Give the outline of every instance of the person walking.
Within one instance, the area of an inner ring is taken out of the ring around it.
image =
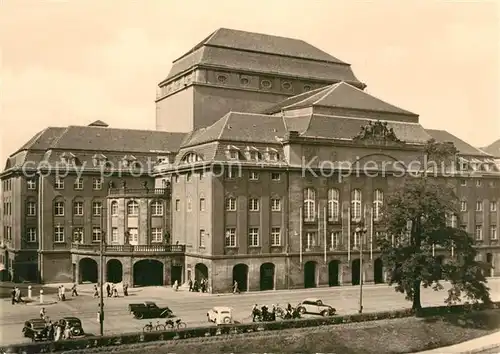
[[[125,283],[123,285],[123,290],[124,296],[128,296],[128,285],[129,284]]]
[[[46,316],[46,311],[44,307],[40,310],[40,318],[43,320],[45,320]]]
[[[111,287],[109,283],[107,283],[106,288],[107,293],[107,297],[111,297]]]
[[[235,280],[233,284],[233,294],[241,293],[240,292],[238,286],[238,284],[236,280]]]
[[[71,289],[71,294],[72,298],[74,296],[78,296],[77,288],[77,284],[75,283],[74,283]]]
[[[98,298],[99,296],[99,291],[97,285],[94,285],[94,291],[93,296],[94,298]]]

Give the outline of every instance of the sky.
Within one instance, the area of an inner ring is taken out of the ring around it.
[[[172,62],[217,28],[224,27],[302,39],[340,59],[351,64],[356,77],[368,85],[366,91],[390,103],[419,114],[421,123],[425,128],[445,129],[476,146],[488,145],[500,137],[500,20],[500,1],[434,1],[420,0],[390,1],[280,0],[224,1],[86,0],[46,1],[2,0],[0,15],[1,70],[0,81],[0,157],[3,161],[36,133],[48,126],[86,125],[100,118],[114,128],[155,129],[155,100],[157,85],[168,73]]]

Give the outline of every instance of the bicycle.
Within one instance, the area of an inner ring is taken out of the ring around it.
[[[151,332],[155,330],[158,331],[164,330],[165,326],[163,325],[158,321],[155,327],[151,321],[143,327],[143,332]]]
[[[167,320],[165,323],[164,327],[166,330],[171,329],[183,329],[187,327],[187,324],[180,319],[178,319],[174,321],[172,320]]]

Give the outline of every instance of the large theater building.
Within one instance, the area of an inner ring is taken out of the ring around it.
[[[459,172],[446,177],[461,198],[461,213],[450,221],[474,234],[481,258],[493,265],[492,275],[500,275],[498,235],[500,194],[500,173],[493,156],[444,131],[426,129],[420,125],[418,115],[395,106],[365,92],[366,85],[355,77],[350,65],[302,41],[220,28],[175,62],[167,78],[160,83],[157,99],[157,131],[114,129],[99,121],[88,126],[48,127],[10,156],[1,175],[3,207],[1,263],[5,264],[4,278],[49,282],[98,282],[99,254],[102,246],[106,281],[127,282],[132,285],[168,285],[193,279],[207,278],[213,292],[228,292],[236,280],[241,290],[262,290],[359,284],[361,256],[365,282],[385,282],[385,275],[376,240],[385,235],[380,212],[388,195],[405,181],[402,176],[424,159],[424,147],[429,139],[455,144],[459,152],[455,160]],[[452,255],[436,248],[435,253],[444,261]],[[367,229],[363,235],[354,232],[359,225]]]

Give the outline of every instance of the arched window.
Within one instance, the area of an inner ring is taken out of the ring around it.
[[[185,163],[194,163],[199,162],[203,160],[200,155],[197,154],[193,152],[190,152],[185,155],[182,160]]]
[[[373,208],[373,217],[375,221],[379,221],[381,219],[382,215],[382,210],[384,198],[383,190],[378,189],[374,191]]]
[[[354,189],[351,193],[351,218],[354,220],[361,220],[361,206],[362,194],[360,190],[358,189]]]
[[[117,201],[113,201],[112,203],[111,201],[111,215],[113,216],[117,216],[118,214],[118,203]]]
[[[333,188],[328,190],[328,220],[331,221],[338,221],[339,219],[339,198],[340,194],[338,189]]]
[[[127,205],[127,212],[128,216],[138,216],[139,212],[139,206],[138,202],[134,201],[130,201]]]
[[[315,219],[316,206],[315,208],[316,195],[315,190],[312,188],[307,188],[305,189],[304,190],[304,216],[303,214],[304,221],[314,221]]]
[[[54,203],[54,215],[57,216],[64,216],[65,214],[65,206],[64,201],[60,200],[56,200]]]
[[[163,203],[159,201],[153,201],[151,204],[151,215],[154,216],[163,216],[164,213],[163,208]]]

